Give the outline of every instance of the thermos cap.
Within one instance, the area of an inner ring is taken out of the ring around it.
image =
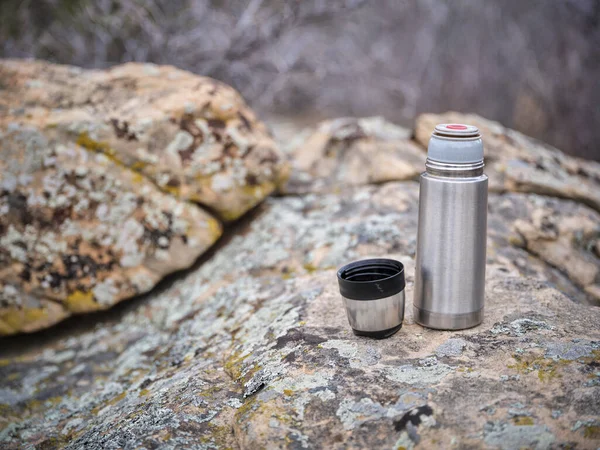
[[[480,133],[477,127],[471,125],[461,124],[440,124],[436,126],[429,142],[427,156],[431,160],[444,163],[474,163],[483,161],[484,155],[483,145]]]
[[[375,300],[392,296],[402,291],[405,287],[405,280],[404,267],[402,263],[398,261],[390,259],[367,259],[348,264],[338,270],[337,277],[341,295],[346,298],[356,300]]]

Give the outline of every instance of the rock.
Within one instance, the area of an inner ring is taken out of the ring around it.
[[[504,127],[498,123],[473,114],[462,114],[453,112],[442,114],[423,114],[416,118],[415,138],[420,144],[426,147],[433,129],[437,123],[468,123],[478,127],[483,135],[486,161],[486,172],[490,178],[490,190],[501,192],[505,191],[530,192],[575,200],[600,211],[600,164],[596,162],[570,157],[556,149],[518,132]]]
[[[168,273],[190,266],[221,234],[221,226],[217,220],[202,210],[162,192],[151,182],[139,174],[118,165],[103,153],[90,153],[73,142],[53,140],[33,125],[21,125],[14,123],[4,130],[0,141],[2,146],[0,212],[0,335],[32,331],[47,327],[73,314],[105,309],[126,298],[149,291]]]
[[[518,219],[514,224],[514,229],[522,238],[523,245],[526,249],[542,259],[552,266],[560,268],[574,283],[594,298],[600,305],[600,259],[592,250],[599,241],[600,237],[600,215],[594,211],[586,210],[580,206],[571,204],[564,208],[553,208],[557,202],[543,199],[530,214],[528,220]]]
[[[284,193],[300,193],[329,191],[350,186],[385,182],[389,181],[414,179],[423,170],[425,159],[422,149],[409,140],[410,131],[392,124],[379,117],[369,118],[343,118],[321,122],[313,129],[308,129],[301,133],[286,146],[292,162],[292,172],[289,182],[281,188]]]
[[[506,193],[501,195],[491,194],[488,217],[488,235],[492,242],[488,247],[488,258],[505,260],[512,270],[525,276],[531,276],[551,282],[573,299],[577,301],[598,304],[600,300],[594,292],[600,280],[598,273],[600,266],[600,259],[593,249],[600,238],[600,214],[586,206],[572,201],[531,194]],[[526,249],[528,255],[514,253],[516,248]]]
[[[0,446],[6,447],[127,448],[145,447],[242,448],[558,448],[562,447],[597,448],[600,444],[598,402],[600,387],[600,309],[586,304],[598,287],[598,214],[580,198],[557,198],[533,192],[492,192],[490,196],[486,283],[486,314],[483,324],[470,330],[446,332],[425,329],[413,323],[412,304],[419,185],[413,180],[358,186],[340,176],[334,183],[311,170],[311,182],[301,187],[310,193],[267,199],[250,223],[239,223],[236,233],[204,264],[178,276],[174,282],[129,307],[101,315],[97,325],[79,324],[48,332],[46,339],[5,339],[0,347]],[[348,324],[336,283],[335,268],[354,259],[388,256],[403,261],[407,270],[405,326],[391,338],[379,341],[354,336]],[[374,159],[378,150],[387,148],[376,145],[371,148]],[[98,164],[113,164],[97,154]],[[91,157],[74,144],[72,148]]]
[[[209,214],[182,201],[189,199],[208,207],[224,220],[235,220],[270,194],[287,175],[287,163],[260,121],[231,87],[170,67],[127,63],[105,71],[91,71],[37,61],[1,60],[0,65],[0,135],[1,167],[0,227],[0,335],[42,329],[72,314],[107,308],[119,301],[150,290],[166,274],[190,266],[221,234],[221,224]]]
[[[412,315],[418,184],[411,181],[346,188],[343,192],[271,198],[260,209],[257,216],[202,266],[182,275],[172,285],[125,310],[106,315],[98,326],[64,330],[44,342],[11,340],[0,348],[0,444],[7,449],[23,446],[81,448],[187,447],[202,448],[442,448],[556,448],[563,446],[594,448],[600,444],[597,402],[599,386],[600,309],[573,302],[544,278],[555,269],[516,242],[512,244],[514,214],[524,221],[543,204],[560,212],[591,211],[572,202],[523,193],[491,194],[485,320],[481,326],[458,332],[433,331],[415,325]],[[390,256],[405,262],[407,278],[405,324],[398,334],[381,342],[352,335],[338,292],[334,269],[346,261],[369,256]],[[536,262],[534,271],[515,263],[520,258]]]
[[[3,60],[0,64],[0,85],[3,89],[0,101],[0,130],[12,123],[37,127],[46,139],[67,145],[75,143],[93,153],[102,153],[119,164],[129,168],[152,180],[159,188],[180,198],[194,201],[211,208],[224,220],[235,220],[271,193],[287,177],[287,164],[263,125],[237,92],[230,87],[214,80],[170,67],[131,63],[117,66],[105,71],[87,70],[37,61]]]

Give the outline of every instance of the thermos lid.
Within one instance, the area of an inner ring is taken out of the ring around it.
[[[354,262],[346,265],[338,270],[337,275],[341,295],[346,298],[356,300],[375,300],[392,296],[402,291],[405,287],[405,280],[404,267],[402,263],[398,261],[390,259],[367,259]]]
[[[472,125],[460,124],[440,124],[436,126],[429,142],[427,156],[431,160],[444,163],[474,163],[483,161],[484,155],[483,145],[480,133],[477,127]]]

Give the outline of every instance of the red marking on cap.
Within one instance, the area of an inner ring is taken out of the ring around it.
[[[451,125],[447,125],[446,128],[454,130],[466,130],[467,128],[467,126],[458,124],[449,124]]]

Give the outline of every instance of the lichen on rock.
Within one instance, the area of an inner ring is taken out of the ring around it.
[[[379,116],[369,118],[340,118],[319,123],[313,128],[302,131],[283,147],[291,157],[292,170],[289,182],[281,187],[283,193],[301,193],[331,191],[351,186],[414,179],[423,170],[425,158],[420,148],[410,140],[410,131],[386,121]]]
[[[90,154],[80,146],[49,139],[37,127],[13,123],[6,128],[1,141],[3,158],[0,165],[3,190],[0,196],[0,227],[3,232],[0,238],[0,334],[9,334],[43,328],[73,314],[105,309],[126,298],[149,291],[165,274],[187,267],[221,236],[221,226],[216,219],[193,205],[187,204],[159,191],[151,182],[116,164],[102,154]]]
[[[598,424],[600,310],[587,304],[587,287],[596,285],[586,270],[569,271],[568,260],[586,268],[597,264],[596,212],[580,199],[556,198],[534,192],[492,192],[489,197],[485,320],[479,327],[455,332],[430,330],[415,324],[412,314],[413,274],[418,211],[418,183],[413,180],[330,189],[268,199],[213,256],[131,307],[101,316],[98,324],[50,334],[43,342],[22,343],[13,338],[0,351],[0,446],[8,448],[27,446],[79,448],[155,447],[212,448],[552,448],[556,447],[595,448],[599,445]],[[374,256],[400,259],[406,270],[406,314],[402,329],[394,337],[378,341],[355,336],[349,327],[336,282],[335,269],[348,261]],[[94,219],[111,217],[111,209],[95,208]],[[3,287],[7,303],[15,301],[15,289]],[[140,233],[134,223],[123,229],[129,237]],[[75,295],[82,304],[89,299],[83,290]],[[103,165],[125,169],[113,161],[101,159]],[[154,239],[159,248],[168,237],[161,234]],[[102,285],[101,295],[112,292],[110,283]],[[174,149],[190,140],[180,135]],[[23,257],[16,245],[13,258]]]
[[[24,125],[34,125],[45,138],[64,143],[76,143],[91,152],[104,154],[114,162],[136,171],[154,182],[160,189],[181,199],[194,201],[211,208],[224,220],[237,219],[276,189],[287,177],[287,163],[263,124],[234,89],[213,79],[198,76],[173,67],[131,63],[117,66],[105,71],[85,70],[38,61],[5,60],[0,62],[0,84],[5,87],[0,105],[9,113],[0,123],[9,119]]]

